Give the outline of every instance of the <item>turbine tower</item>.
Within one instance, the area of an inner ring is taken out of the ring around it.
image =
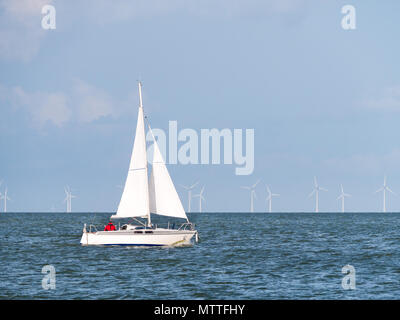
[[[65,212],[70,213],[72,210],[72,198],[76,198],[76,196],[72,194],[69,187],[67,185],[64,189],[66,195],[66,199],[65,197],[64,202],[66,202],[67,206],[67,211]]]
[[[351,197],[351,195],[349,194],[344,193],[343,187],[341,183],[340,188],[341,186],[341,193],[337,199],[337,200],[341,199],[342,206],[341,204],[342,209],[342,213],[346,212],[345,211],[344,206],[344,201],[345,197]]]
[[[180,185],[188,191],[188,212],[191,212],[191,203],[192,193],[192,189],[198,184],[198,180],[197,182],[190,186],[186,186],[182,185]]]
[[[276,196],[280,196],[281,195],[272,193],[268,185],[266,185],[268,196],[267,195],[266,201],[269,201],[269,213],[273,212],[272,211],[272,197]]]
[[[315,212],[318,213],[319,211],[319,191],[328,191],[327,189],[323,188],[318,185],[317,179],[314,175],[314,188],[312,192],[310,193],[309,197],[311,197],[314,193],[316,196],[316,203]]]
[[[204,187],[205,186],[203,186],[199,194],[193,196],[195,197],[199,197],[199,211],[201,214],[202,210],[202,201],[205,201],[205,198],[203,197]]]
[[[254,188],[255,190],[256,185],[261,181],[259,179],[254,185],[250,186],[242,186],[241,188],[245,189],[250,190],[250,212],[254,212],[254,198],[256,198],[256,194]]]
[[[386,191],[388,191],[393,194],[396,194],[387,186],[386,181],[386,176],[384,176],[384,185],[374,193],[383,192],[383,212],[386,212]]]
[[[5,195],[1,195],[0,193],[0,199],[4,200],[4,211],[6,214],[7,210],[7,200],[11,200],[10,201],[12,200],[8,197],[7,192],[8,194],[8,190],[6,187],[4,194]]]

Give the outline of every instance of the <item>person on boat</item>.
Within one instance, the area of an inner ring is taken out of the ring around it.
[[[115,231],[116,229],[114,225],[111,220],[110,220],[108,224],[105,226],[104,231]]]

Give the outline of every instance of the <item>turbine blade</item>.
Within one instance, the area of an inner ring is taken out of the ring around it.
[[[375,193],[377,193],[383,191],[384,188],[382,186],[381,188],[375,191]]]
[[[388,187],[386,187],[387,190],[393,194],[396,194]]]
[[[195,183],[191,186],[188,188],[190,189],[194,188],[199,182],[198,180],[196,183]]]
[[[252,184],[252,188],[256,188],[254,187],[262,180],[258,179],[256,183],[253,185]]]
[[[308,197],[311,197],[316,191],[316,189],[314,189],[309,195]]]

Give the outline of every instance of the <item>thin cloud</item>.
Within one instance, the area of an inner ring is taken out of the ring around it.
[[[205,0],[201,1],[195,0],[171,0],[167,1],[163,0],[135,0],[131,1],[119,0],[110,1],[108,0],[88,0],[83,3],[80,12],[81,15],[95,23],[104,24],[135,19],[143,19],[174,14],[180,14],[200,17],[217,18],[253,17],[260,16],[296,14],[300,12],[303,14],[305,8],[308,6],[309,0]]]
[[[80,79],[75,79],[71,88],[67,93],[63,92],[43,92],[45,91],[30,92],[19,86],[9,88],[0,84],[0,102],[7,107],[12,109],[17,112],[24,112],[28,113],[34,127],[42,127],[46,124],[49,123],[57,127],[61,127],[70,122],[80,123],[84,124],[94,122],[102,118],[108,117],[117,118],[131,113],[136,109],[132,107],[137,99],[137,96],[132,93],[128,93],[128,98],[120,102],[115,101],[112,96],[104,90],[99,88]]]
[[[79,79],[75,80],[75,85],[73,89],[73,98],[75,102],[78,120],[81,122],[91,122],[97,120],[102,117],[111,116],[115,115],[114,103],[111,98],[106,92],[95,87]]]
[[[42,15],[41,10],[44,5],[53,3],[53,0],[0,0],[0,58],[8,60],[21,60],[25,62],[29,61],[39,52],[40,46],[46,34],[46,30],[42,30],[41,23]]]
[[[384,89],[380,97],[371,99],[365,102],[364,104],[367,108],[372,109],[379,110],[392,111],[396,111],[396,112],[400,111],[400,85],[395,86],[389,87]]]
[[[33,126],[41,127],[47,123],[51,123],[58,127],[62,126],[71,118],[71,112],[67,104],[67,98],[65,94],[58,92],[51,93],[45,92],[39,92],[29,93],[19,86],[11,88],[7,88],[3,86],[0,86],[0,101],[4,102],[17,111],[27,112],[32,120]]]
[[[241,17],[255,19],[253,18],[279,15],[296,21],[304,16],[310,0],[206,0],[202,1],[192,0],[151,0],[147,1],[141,0],[128,1],[124,0],[88,0],[80,3],[77,11],[75,2],[64,2],[56,3],[52,0],[0,0],[0,59],[29,61],[38,54],[42,43],[49,31],[41,29],[41,21],[43,17],[41,10],[44,5],[52,4],[63,16],[63,28],[75,26],[78,21],[88,21],[93,24],[105,24],[117,22],[122,22],[134,19],[145,19],[174,14],[188,15],[216,19],[228,19]]]

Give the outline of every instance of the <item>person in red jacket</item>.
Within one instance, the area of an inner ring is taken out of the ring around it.
[[[104,231],[115,231],[116,229],[111,220],[110,220],[108,224],[105,226]]]

